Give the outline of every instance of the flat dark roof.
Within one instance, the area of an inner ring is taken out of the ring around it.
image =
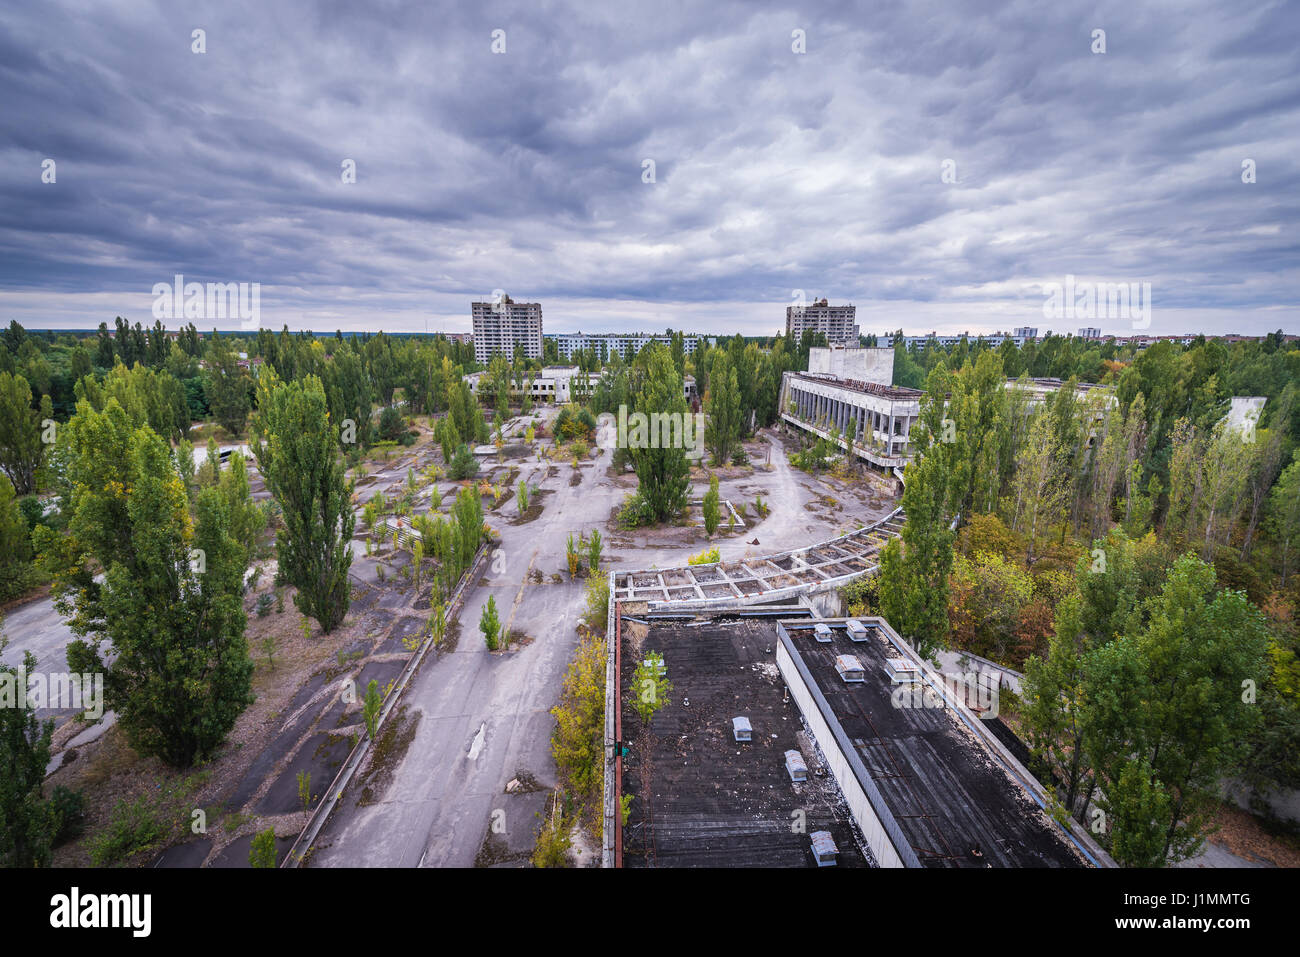
[[[833,777],[814,773],[820,762],[811,761],[807,783],[793,784],[786,771],[784,752],[800,749],[801,716],[793,700],[783,701],[785,687],[776,665],[777,629],[773,619],[748,618],[691,623],[651,619],[647,624],[622,621],[621,707],[624,739],[631,752],[624,760],[622,791],[634,795],[623,841],[624,867],[814,867],[810,834],[823,830],[831,832],[839,851],[837,866],[866,866],[870,861],[855,835],[850,815]],[[634,667],[651,652],[661,652],[672,688],[668,704],[654,716],[647,736],[632,705]],[[734,717],[749,718],[753,741],[738,744],[733,738]]]
[[[934,867],[1074,867],[1087,866],[1067,836],[965,724],[952,707],[901,707],[894,705],[894,687],[885,669],[885,659],[903,657],[881,630],[870,629],[866,642],[851,641],[842,622],[831,622],[832,641],[817,642],[811,620],[783,622],[797,668],[801,661],[824,701],[823,715],[837,723],[921,864]],[[846,684],[835,669],[837,655],[853,655],[863,664],[866,681]],[[978,845],[981,858],[972,853]]]

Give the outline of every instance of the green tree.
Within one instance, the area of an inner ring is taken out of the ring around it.
[[[1297,454],[1282,473],[1270,493],[1268,519],[1273,538],[1277,542],[1279,553],[1279,572],[1280,582],[1284,587],[1296,563],[1296,554],[1300,546],[1300,454]]]
[[[1260,614],[1239,591],[1218,591],[1213,568],[1189,553],[1176,561],[1160,594],[1150,600],[1149,621],[1140,633],[1125,635],[1094,650],[1086,659],[1087,709],[1085,747],[1097,769],[1103,807],[1116,825],[1124,820],[1119,802],[1127,800],[1140,808],[1163,806],[1159,861],[1181,861],[1199,848],[1221,779],[1239,766],[1260,711],[1242,689],[1264,683],[1267,634]],[[1144,762],[1159,790],[1125,789],[1122,779],[1134,761]],[[1148,838],[1138,835],[1133,843],[1146,848]]]
[[[1032,655],[1026,662],[1022,684],[1022,717],[1026,739],[1035,758],[1049,773],[1040,775],[1045,780],[1054,777],[1058,782],[1066,809],[1082,821],[1091,787],[1083,785],[1090,771],[1084,748],[1083,700],[1084,686],[1083,654],[1087,647],[1087,640],[1079,624],[1079,598],[1078,594],[1067,596],[1058,609],[1055,632],[1044,660]],[[1081,796],[1085,801],[1084,809],[1078,806]]]
[[[205,393],[208,404],[217,420],[231,434],[241,434],[244,430],[250,408],[250,392],[251,382],[246,371],[239,364],[238,356],[223,336],[214,330],[207,358],[207,371],[205,381]]]
[[[719,487],[716,475],[711,475],[709,489],[703,499],[703,518],[707,535],[712,536],[717,530],[720,520]]]
[[[479,629],[483,633],[488,650],[493,651],[497,650],[500,627],[500,622],[494,596],[490,596],[480,618]]]
[[[598,570],[602,556],[603,542],[601,535],[598,529],[593,529],[589,537],[588,554],[588,565],[589,575],[594,575]]]
[[[27,688],[18,671],[0,664],[0,867],[46,867],[50,864],[51,848],[58,825],[53,807],[43,797],[41,791],[49,758],[53,720],[37,721],[34,709],[26,699]],[[34,674],[38,661],[29,653],[24,653],[24,674]],[[6,640],[0,637],[0,651]]]
[[[7,601],[23,594],[32,583],[33,579],[29,525],[19,507],[11,484],[0,477],[0,601]]]
[[[186,766],[213,753],[252,698],[250,681],[253,668],[244,634],[246,619],[241,596],[246,554],[242,545],[233,539],[227,506],[216,489],[203,489],[195,503],[195,520],[190,517],[186,492],[168,446],[146,425],[134,426],[114,398],[102,413],[83,402],[64,430],[68,448],[69,535],[65,538],[43,527],[37,531],[43,560],[55,579],[56,605],[78,637],[68,651],[73,672],[105,671],[106,705],[118,713],[120,726],[137,752],[158,756],[174,766]],[[99,648],[110,643],[114,657],[106,666]],[[102,583],[93,575],[96,566],[104,570]]]
[[[252,501],[250,482],[244,457],[241,452],[235,451],[230,455],[226,469],[221,472],[216,488],[227,510],[232,537],[243,547],[245,568],[252,562],[257,545],[258,539],[267,526],[267,511]]]
[[[0,467],[9,478],[18,496],[30,494],[35,490],[35,473],[41,463],[44,450],[41,425],[42,419],[50,416],[48,397],[43,397],[44,406],[39,409],[32,406],[32,393],[28,380],[21,375],[12,375],[8,372],[0,372]]]
[[[911,432],[917,456],[905,468],[906,481],[901,503],[907,517],[900,539],[892,539],[882,551],[880,569],[880,601],[883,615],[924,656],[943,646],[949,630],[948,599],[954,535],[948,508],[952,445],[941,440],[945,437],[944,396],[949,392],[945,367],[938,365],[927,380],[927,393],[921,404],[921,416]]]
[[[378,720],[383,700],[378,687],[377,679],[371,679],[368,684],[363,701],[363,719],[367,730],[367,734],[370,739],[374,740],[377,734]]]
[[[630,455],[638,478],[637,504],[639,516],[650,523],[662,522],[677,514],[685,506],[689,484],[689,464],[683,443],[663,442],[663,424],[675,421],[684,426],[687,410],[683,392],[683,384],[667,350],[660,344],[652,342],[639,354],[637,362],[645,361],[645,377],[635,403],[636,411],[648,415],[650,430],[659,441],[631,441]]]
[[[489,390],[495,401],[495,406],[498,416],[503,419],[508,415],[509,409],[510,379],[511,369],[510,362],[502,352],[493,355],[489,364],[486,378],[489,385]]]
[[[730,461],[733,449],[739,444],[742,426],[741,395],[736,372],[726,351],[719,351],[710,371],[708,389],[705,399],[705,410],[708,415],[704,442],[711,452],[715,465],[726,465]]]
[[[1144,760],[1125,760],[1118,763],[1119,771],[1108,800],[1112,838],[1111,851],[1113,857],[1121,866],[1149,868],[1163,866],[1165,862],[1165,824],[1170,818],[1170,799],[1161,782],[1154,775],[1150,764]]]
[[[254,452],[267,485],[283,511],[284,527],[277,533],[277,550],[282,576],[298,589],[294,600],[301,612],[317,620],[327,635],[344,619],[350,604],[349,570],[352,558],[350,544],[355,520],[350,501],[352,493],[331,427],[320,380],[312,375],[300,382],[278,383],[268,371],[259,390],[259,408],[254,420]]]

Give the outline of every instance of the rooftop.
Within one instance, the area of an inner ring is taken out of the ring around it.
[[[775,664],[776,625],[771,619],[747,618],[696,623],[650,619],[644,625],[624,618],[621,680],[624,736],[631,753],[623,761],[622,791],[634,795],[623,843],[624,867],[813,867],[812,833],[828,830],[838,848],[837,867],[868,865],[834,777],[816,772],[823,764],[814,756],[795,703],[784,699],[784,686]],[[630,702],[634,667],[652,651],[662,652],[671,689],[668,703],[653,718],[647,735]],[[801,751],[812,771],[803,783],[794,783],[786,768],[786,750]],[[746,717],[752,728],[752,741],[736,742],[732,720]]]
[[[930,688],[929,684],[896,686],[887,670],[886,660],[904,658],[916,664],[912,650],[896,637],[881,618],[863,618],[869,630],[865,641],[851,641],[843,621],[831,621],[831,641],[816,640],[812,620],[783,621],[780,641],[794,660],[796,669],[815,691],[811,698],[843,750],[852,752],[848,763],[862,784],[876,811],[891,841],[905,843],[916,863],[929,867],[1080,867],[1087,863],[1068,834],[1045,814],[1023,779],[1034,780],[1010,755],[987,741],[997,733],[990,728],[974,729],[982,723],[970,710],[941,705],[938,694],[923,699],[912,691]],[[864,668],[865,681],[848,682],[836,668],[838,657],[853,655]]]
[[[793,376],[810,381],[837,386],[870,395],[902,400],[915,399],[924,394],[923,390],[840,378],[829,373],[793,372]]]

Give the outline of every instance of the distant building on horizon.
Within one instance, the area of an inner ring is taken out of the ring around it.
[[[1078,338],[1089,340],[1098,340],[1102,337],[1100,328],[1092,327],[1079,328],[1077,334]]]
[[[667,334],[615,333],[586,334],[580,332],[558,334],[546,337],[555,340],[559,357],[569,361],[577,351],[589,350],[605,362],[616,353],[625,358],[635,355],[653,341],[670,346],[670,338]],[[712,344],[716,344],[716,339],[693,334],[683,333],[683,350],[685,355],[693,355],[702,340]]]
[[[830,306],[827,299],[823,298],[807,305],[793,305],[786,308],[786,334],[802,338],[803,332],[824,333],[829,343],[858,345],[860,332],[856,319],[856,307],[852,305]]]
[[[493,354],[500,352],[513,359],[516,345],[521,347],[526,358],[539,359],[543,356],[542,308],[540,303],[516,303],[508,296],[503,296],[498,302],[473,302],[471,307],[475,361],[484,364],[489,362]]]
[[[968,331],[958,335],[939,336],[935,331],[922,336],[903,336],[901,340],[909,350],[922,351],[930,344],[942,347],[949,347],[957,345],[964,339],[970,343],[981,341],[990,347],[997,348],[1005,341],[1009,340],[1019,347],[1023,347],[1026,343],[1037,339],[1037,329],[1030,327],[1019,327],[1010,335],[1000,332],[988,334],[973,334]],[[895,344],[896,337],[892,335],[884,335],[877,339],[879,346],[892,348]]]

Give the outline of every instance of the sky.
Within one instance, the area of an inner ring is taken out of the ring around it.
[[[215,0],[207,3],[8,1],[0,9],[0,324],[16,319],[29,328],[92,328],[117,316],[152,324],[157,283],[258,283],[258,322],[267,328],[470,332],[470,304],[504,290],[517,300],[542,302],[545,332],[687,331],[768,336],[784,329],[785,307],[805,297],[855,304],[863,333],[992,332],[1027,325],[1063,333],[1094,325],[1110,334],[1300,332],[1300,4],[1255,2],[788,4],[753,2],[418,3]],[[1150,284],[1150,316],[1044,316],[1047,289],[1073,282]],[[204,315],[198,327],[240,328],[240,322]]]

